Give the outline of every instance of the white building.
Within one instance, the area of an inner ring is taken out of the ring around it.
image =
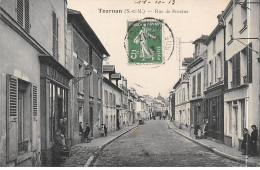
[[[230,2],[223,13],[223,17],[226,28],[225,31],[226,35],[225,40],[226,52],[224,81],[225,86],[224,99],[224,114],[225,112],[224,121],[224,141],[226,145],[240,148],[242,141],[243,134],[242,129],[247,127],[251,133],[251,125],[255,125],[259,128],[260,117],[259,102],[259,53],[259,2],[254,0],[252,1],[243,1],[231,1]]]

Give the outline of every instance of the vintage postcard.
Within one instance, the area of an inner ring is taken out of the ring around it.
[[[258,131],[260,125],[260,0],[254,0],[0,0],[0,158],[0,167],[256,167],[260,166],[260,135]]]

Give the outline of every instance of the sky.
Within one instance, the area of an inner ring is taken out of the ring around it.
[[[181,61],[186,57],[192,57],[194,52],[194,45],[191,43],[182,43],[179,47],[179,40],[182,42],[188,42],[193,41],[200,37],[202,34],[209,35],[217,25],[217,15],[224,11],[229,1],[230,0],[176,0],[173,5],[168,4],[168,0],[146,0],[152,3],[140,4],[134,3],[138,0],[68,0],[68,8],[80,11],[88,23],[94,31],[110,55],[109,60],[103,63],[115,65],[116,71],[126,78],[128,83],[128,87],[134,87],[139,95],[150,95],[154,97],[158,96],[159,92],[163,97],[168,97],[170,92],[179,78],[179,56]],[[165,61],[165,64],[160,65],[154,69],[153,65],[146,66],[142,65],[134,65],[128,64],[128,60],[127,51],[124,47],[124,41],[127,31],[127,21],[133,21],[142,19],[146,17],[153,17],[157,19],[162,19],[173,30],[175,44],[173,53],[169,60]],[[146,12],[142,14],[134,13],[100,13],[98,9],[109,10],[121,10],[124,12],[126,9],[133,10],[141,9]],[[173,10],[184,10],[189,12],[187,13],[165,13],[166,9]],[[155,10],[163,10],[164,13],[155,13]],[[157,2],[161,1],[166,3],[157,4]]]

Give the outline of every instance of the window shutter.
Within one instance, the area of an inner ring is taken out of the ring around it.
[[[225,61],[224,64],[224,83],[225,89],[228,89],[228,61]]]
[[[23,0],[17,0],[17,21],[20,26],[23,27],[23,19],[24,13],[23,9],[24,3],[23,5]]]
[[[24,1],[25,5],[25,12],[24,10],[25,14],[25,31],[29,33],[30,29],[30,16],[29,18],[30,14],[29,16],[30,12],[30,5],[29,0],[26,0]]]
[[[197,84],[198,88],[197,86],[197,93],[198,95],[201,94],[201,73],[199,73],[198,76],[197,80],[198,78],[197,82],[198,80]]]
[[[33,151],[37,150],[38,146],[38,128],[37,124],[38,120],[37,116],[38,110],[37,90],[37,86],[32,85],[32,94],[31,92],[32,96],[32,151]]]
[[[235,56],[236,56],[235,54],[232,58],[232,87],[234,87],[236,83],[236,73],[235,75],[236,71],[236,60]]]
[[[10,75],[7,75],[7,162],[13,161],[13,160],[17,159],[18,155],[18,78],[15,77]]]
[[[250,43],[249,45],[249,49],[248,47],[247,50],[248,62],[247,73],[248,83],[252,83],[252,43]]]
[[[241,78],[240,73],[240,53],[239,51],[236,55],[236,86],[239,86],[240,84],[240,78],[241,80],[240,76]]]
[[[57,13],[53,12],[53,20],[52,18],[53,24],[53,55],[55,59],[58,59],[58,20],[56,16],[56,14]]]

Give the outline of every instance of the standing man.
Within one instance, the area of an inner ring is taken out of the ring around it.
[[[252,130],[251,137],[251,154],[252,156],[256,156],[257,154],[257,145],[258,131],[256,125],[252,125],[251,127],[253,131]]]
[[[88,138],[90,130],[89,124],[87,122],[86,125],[86,129],[84,133],[84,138],[85,138],[87,143],[91,142],[90,141],[90,139]]]

